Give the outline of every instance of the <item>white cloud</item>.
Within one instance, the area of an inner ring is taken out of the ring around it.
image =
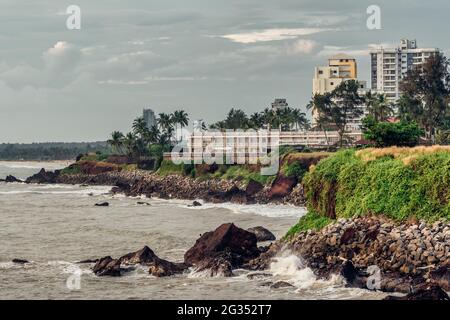
[[[317,42],[316,42],[312,40],[300,39],[296,41],[288,48],[288,54],[308,54],[312,53],[317,46]]]
[[[333,29],[309,28],[280,28],[278,29],[266,29],[261,31],[257,31],[246,33],[231,34],[220,36],[223,38],[228,39],[234,42],[242,43],[246,44],[259,42],[274,41],[290,39],[294,39],[300,36],[310,35],[315,34],[321,32],[332,30]]]

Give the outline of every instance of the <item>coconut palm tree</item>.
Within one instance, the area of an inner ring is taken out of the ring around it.
[[[307,129],[309,125],[309,122],[307,118],[306,119],[306,114],[299,109],[293,109],[292,114],[294,119],[294,123],[297,131],[300,129]]]
[[[249,127],[256,130],[260,129],[263,125],[264,124],[264,120],[262,114],[263,113],[256,112],[252,114],[249,119]]]
[[[123,140],[123,144],[127,152],[127,154],[130,158],[131,157],[135,154],[136,146],[136,139],[135,135],[131,132],[130,132],[126,134]]]
[[[122,150],[124,141],[123,142],[124,137],[123,133],[119,131],[113,131],[111,134],[111,140],[110,138],[107,142],[113,149],[116,152],[121,154],[124,151]]]
[[[139,138],[143,138],[147,135],[148,129],[146,123],[143,117],[137,117],[133,122],[132,127],[134,135],[141,137]]]
[[[178,129],[178,125],[180,125],[181,130],[182,129],[187,126],[189,122],[189,118],[187,113],[183,110],[177,110],[176,112],[175,110],[171,116],[172,120],[176,127],[176,129]],[[177,133],[178,130],[176,130]]]
[[[267,129],[270,130],[276,119],[275,115],[272,109],[268,108],[265,108],[262,113],[262,117],[263,121],[267,126]]]
[[[172,115],[164,113],[160,113],[158,118],[157,121],[162,133],[161,136],[164,136],[169,137],[169,142],[172,137],[174,129]]]

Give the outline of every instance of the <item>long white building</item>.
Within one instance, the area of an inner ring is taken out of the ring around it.
[[[407,72],[417,65],[421,65],[433,54],[439,53],[439,49],[435,48],[418,48],[416,40],[402,39],[399,47],[395,48],[381,48],[371,51],[371,85],[372,91],[384,92],[389,101],[395,101],[401,96],[400,87],[401,80],[405,78]]]

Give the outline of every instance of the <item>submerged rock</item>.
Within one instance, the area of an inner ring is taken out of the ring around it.
[[[8,183],[23,183],[23,181],[11,175],[8,175],[5,179],[4,181]]]
[[[285,281],[280,281],[276,282],[270,285],[270,288],[273,289],[285,288],[289,287],[293,287],[293,285]]]
[[[27,260],[23,259],[13,259],[12,262],[18,264],[26,264],[31,263]]]
[[[257,257],[260,253],[257,247],[257,241],[256,236],[252,233],[237,227],[233,223],[228,223],[220,226],[215,230],[204,234],[197,240],[193,247],[188,250],[184,255],[185,263],[195,266],[199,270],[203,270],[208,269],[212,270],[212,274],[222,274],[226,276],[232,276],[231,270],[240,267],[251,259]]]
[[[95,206],[100,207],[108,207],[109,205],[109,203],[107,202],[98,202],[100,203],[96,203]]]
[[[268,241],[272,241],[276,240],[276,239],[275,235],[265,228],[261,226],[257,226],[246,230],[254,234],[255,234],[256,237],[258,242]]]
[[[187,206],[191,207],[198,207],[203,205],[198,201],[192,201],[194,202],[190,205]]]

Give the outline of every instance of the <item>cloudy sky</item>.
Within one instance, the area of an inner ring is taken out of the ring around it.
[[[311,95],[313,67],[324,64],[330,54],[345,52],[358,58],[360,79],[369,80],[369,51],[372,46],[397,44],[401,38],[417,38],[419,46],[440,48],[448,54],[450,45],[448,14],[450,7],[448,0],[270,0],[126,0],[69,0],[0,0],[0,142],[65,141],[82,141],[105,140],[110,132],[117,129],[128,131],[132,120],[141,113],[143,107],[152,107],[156,113],[185,109],[192,119],[202,118],[209,122],[221,119],[231,107],[239,107],[250,113],[268,106],[277,97],[287,98],[290,106],[304,108]],[[382,30],[368,30],[366,26],[366,9],[372,3],[381,7]],[[70,5],[77,5],[82,9],[81,30],[67,30],[65,9]]]

